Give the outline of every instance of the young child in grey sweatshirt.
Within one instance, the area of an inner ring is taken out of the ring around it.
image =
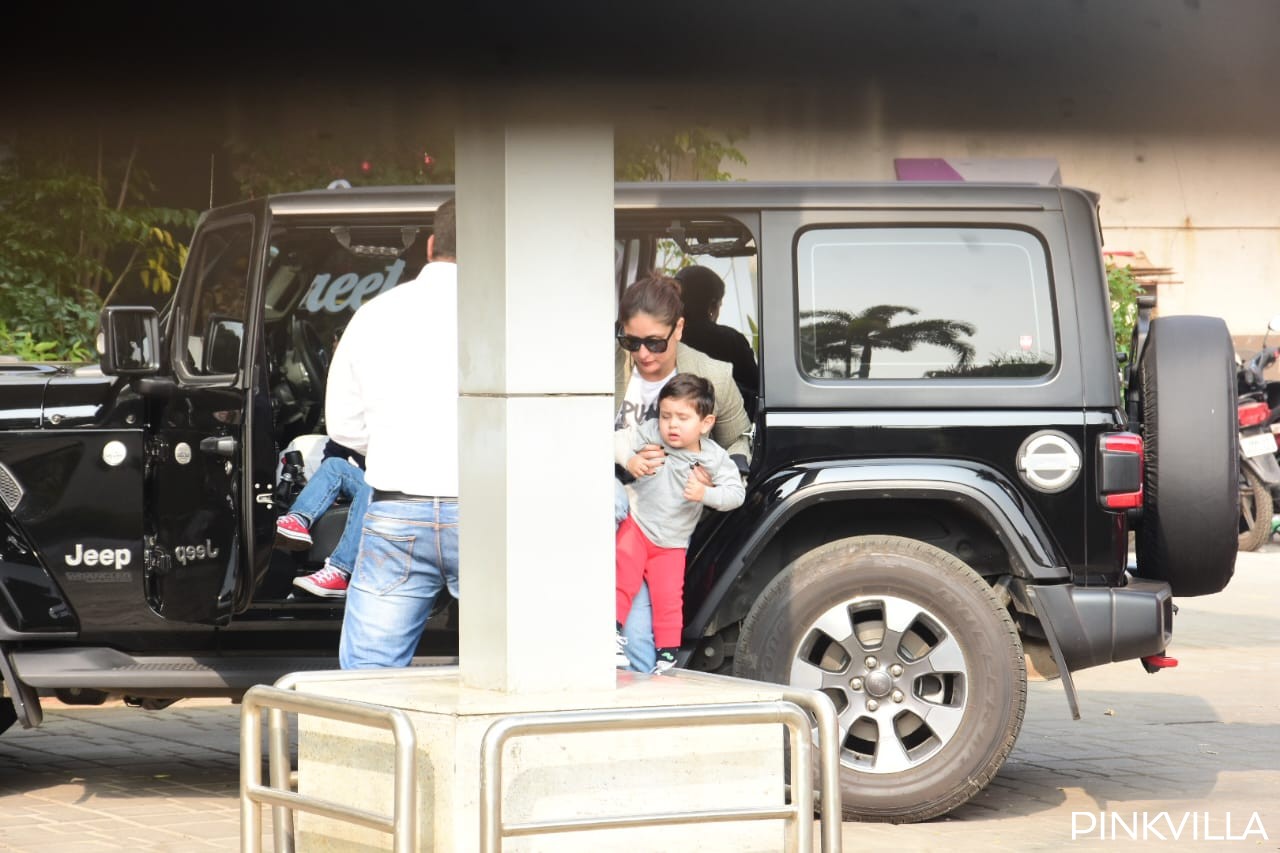
[[[633,455],[647,445],[660,445],[667,454],[661,464],[654,465],[634,455],[626,467],[636,478],[630,515],[619,525],[616,536],[616,615],[619,638],[634,596],[643,582],[648,584],[653,608],[653,627],[657,658],[656,673],[674,666],[682,629],[682,603],[686,548],[704,506],[723,511],[741,506],[746,494],[738,468],[724,449],[707,437],[714,423],[714,391],[707,379],[691,374],[677,374],[664,386],[658,396],[659,418],[645,422],[628,435]],[[709,474],[713,485],[707,487],[694,472],[699,466]]]

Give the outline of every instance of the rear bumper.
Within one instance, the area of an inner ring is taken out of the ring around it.
[[[1046,633],[1051,634],[1050,644],[1056,646],[1069,672],[1108,663],[1136,659],[1163,652],[1172,638],[1173,601],[1170,586],[1165,582],[1130,578],[1126,586],[1117,588],[1064,585],[1026,585],[1025,590]]]

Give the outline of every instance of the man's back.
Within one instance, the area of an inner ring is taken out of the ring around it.
[[[413,494],[457,496],[457,265],[439,261],[427,265],[416,280],[404,283],[361,307],[352,319],[335,354],[326,396],[326,417],[329,434],[334,440],[366,454],[366,479],[375,489]]]

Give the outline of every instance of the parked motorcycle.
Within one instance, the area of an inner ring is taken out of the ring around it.
[[[1267,346],[1267,334],[1257,354],[1246,363],[1238,359],[1237,372],[1240,490],[1239,550],[1255,550],[1270,538],[1276,498],[1280,496],[1280,450],[1274,429],[1280,426],[1280,407],[1270,403],[1271,396],[1280,404],[1280,383],[1269,383],[1264,376],[1265,370],[1277,361],[1277,348]],[[1268,333],[1280,331],[1280,315],[1275,315],[1268,324]]]

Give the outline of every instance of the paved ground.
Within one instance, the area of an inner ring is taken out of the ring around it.
[[[845,824],[846,851],[884,850],[1183,849],[1280,850],[1280,615],[1280,545],[1268,545],[1259,553],[1241,555],[1233,584],[1221,595],[1181,602],[1172,654],[1180,659],[1180,667],[1149,677],[1137,663],[1118,664],[1077,673],[1083,720],[1072,722],[1059,683],[1032,683],[1025,726],[1010,760],[987,790],[945,819],[911,826]],[[157,713],[111,705],[83,710],[49,706],[44,727],[33,731],[11,730],[0,738],[0,850],[21,853],[78,853],[82,851],[233,851],[238,849],[238,709],[224,702],[187,702]]]

